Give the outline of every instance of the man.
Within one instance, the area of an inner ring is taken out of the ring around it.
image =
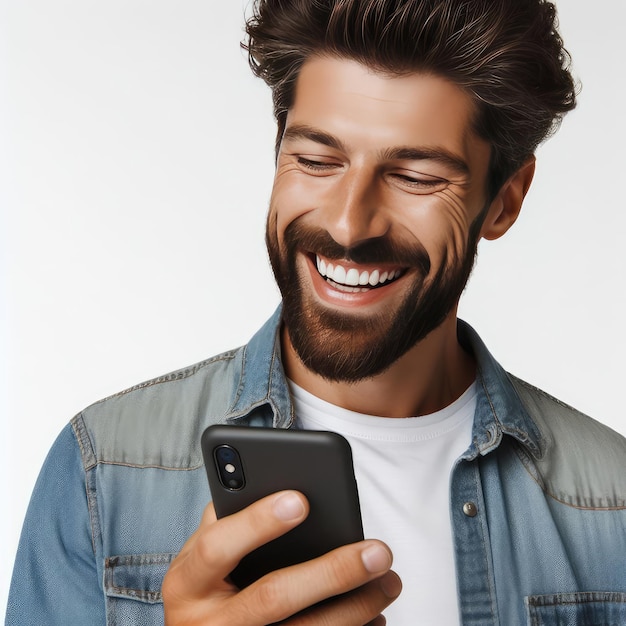
[[[534,174],[534,150],[574,104],[574,88],[550,4],[539,0],[329,0],[325,2],[268,0],[259,2],[248,26],[250,63],[272,88],[278,125],[277,164],[266,233],[269,253],[284,305],[246,346],[100,401],[76,417],[57,441],[33,496],[14,576],[7,623],[115,624],[204,624],[360,624],[388,622],[392,624],[626,624],[626,442],[615,433],[504,372],[472,330],[456,318],[457,303],[472,268],[478,240],[502,237],[515,222]],[[271,575],[240,591],[226,580],[238,560],[257,546],[290,530],[307,516],[307,501],[298,493],[272,494],[236,515],[217,522],[211,505],[199,516],[208,499],[198,437],[207,425],[220,422],[257,426],[325,428],[343,433],[352,443],[367,540]]]

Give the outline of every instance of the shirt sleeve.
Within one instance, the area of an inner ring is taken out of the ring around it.
[[[7,608],[6,626],[26,626],[33,625],[66,626],[70,624],[88,624],[96,626],[105,625],[105,604],[94,553],[86,492],[85,474],[81,460],[79,447],[72,428],[69,424],[60,434],[47,457],[35,486],[24,522],[13,573]]]

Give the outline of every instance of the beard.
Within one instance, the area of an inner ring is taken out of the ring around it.
[[[307,368],[329,381],[354,382],[372,377],[384,371],[443,322],[456,305],[471,273],[476,255],[480,230],[486,214],[487,206],[471,224],[465,248],[458,251],[444,250],[444,262],[429,280],[431,261],[426,249],[418,242],[410,246],[387,237],[371,239],[347,248],[335,242],[327,231],[309,226],[297,219],[285,229],[285,251],[281,254],[275,226],[269,217],[266,235],[267,248],[275,278],[283,299],[283,321],[294,349]],[[297,268],[297,255],[303,251],[311,251],[329,259],[372,264],[382,263],[401,266],[414,270],[412,279],[400,304],[373,315],[366,315],[356,312],[346,313],[328,308],[314,299]]]

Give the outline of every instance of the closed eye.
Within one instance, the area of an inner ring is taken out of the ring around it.
[[[432,193],[444,189],[449,185],[449,181],[445,179],[429,176],[413,176],[397,172],[395,173],[390,173],[389,176],[395,183],[412,191],[426,193]]]
[[[310,169],[324,171],[337,167],[337,163],[308,158],[302,156],[298,156],[297,159],[298,163],[304,167]]]

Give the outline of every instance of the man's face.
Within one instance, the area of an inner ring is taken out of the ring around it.
[[[472,132],[473,104],[465,92],[442,78],[422,73],[393,77],[374,72],[357,62],[320,56],[309,60],[302,68],[279,153],[267,227],[267,244],[274,272],[283,297],[284,320],[290,341],[301,360],[311,370],[330,380],[355,381],[381,373],[453,313],[472,267],[487,200],[485,193],[490,147]]]

